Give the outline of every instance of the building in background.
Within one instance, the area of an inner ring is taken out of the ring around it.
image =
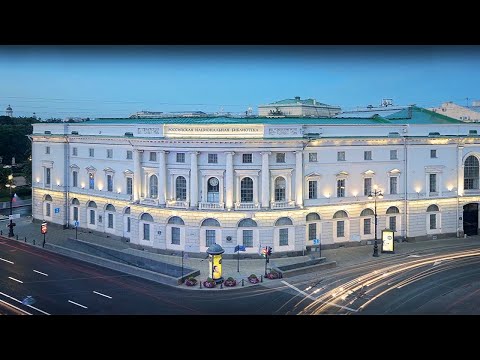
[[[314,99],[301,99],[298,96],[293,99],[285,99],[270,104],[258,106],[258,110],[259,116],[284,116],[307,117],[331,117],[341,112],[341,108],[337,106],[333,106],[318,102]]]
[[[231,117],[132,119],[98,119],[83,123],[33,123],[32,147],[33,183],[32,215],[36,219],[66,225],[79,221],[81,228],[128,238],[134,246],[154,248],[159,251],[185,251],[203,253],[213,243],[219,244],[231,255],[236,245],[244,245],[249,253],[258,253],[260,247],[271,246],[276,253],[301,253],[317,239],[326,247],[349,243],[365,243],[374,239],[374,202],[367,198],[372,189],[382,190],[384,197],[377,200],[378,234],[385,228],[394,229],[396,237],[416,240],[478,234],[480,193],[480,124],[462,122],[422,108],[412,106],[386,116],[328,118],[270,117],[238,118]]]
[[[6,109],[6,116],[13,117],[13,110],[11,106],[9,104]]]
[[[445,102],[439,107],[429,109],[433,111],[443,115],[463,121],[468,122],[480,122],[480,101],[472,101],[472,106],[465,107],[465,106],[458,105],[452,102]]]

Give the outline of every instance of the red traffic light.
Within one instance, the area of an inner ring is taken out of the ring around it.
[[[45,222],[43,222],[41,226],[41,232],[42,234],[46,234],[47,232],[47,223]]]

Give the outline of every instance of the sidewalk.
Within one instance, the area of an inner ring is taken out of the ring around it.
[[[377,258],[372,256],[373,247],[371,245],[350,247],[342,247],[334,249],[322,250],[321,255],[328,261],[337,261],[337,268],[327,270],[329,273],[348,266],[382,260],[387,257],[409,253],[413,251],[419,251],[460,244],[476,244],[480,247],[480,235],[466,238],[452,238],[411,243],[405,242],[395,244],[395,254],[382,254]],[[129,243],[123,241],[118,237],[107,234],[93,234],[82,228],[78,233],[78,239],[149,258],[180,266],[182,262],[181,256],[165,255],[131,248]],[[250,274],[263,275],[265,271],[265,259],[241,259],[239,263],[234,259],[222,259],[223,278],[232,277],[237,280],[237,289],[243,278],[245,286],[251,286],[247,279]],[[27,238],[27,243],[32,244],[34,239],[37,246],[41,246],[44,237],[40,232],[40,223],[32,223],[31,217],[15,219],[16,224],[14,232],[20,242]],[[60,246],[64,244],[66,237],[75,238],[75,229],[64,229],[60,226],[49,225],[46,242]],[[200,270],[200,276],[196,279],[204,281],[209,275],[209,266],[206,253],[204,258],[184,258],[184,266]],[[286,265],[303,262],[310,260],[314,257],[318,257],[318,252],[302,256],[270,259],[269,267]],[[0,228],[5,236],[9,234],[5,224],[9,221],[0,219]],[[306,279],[316,275],[312,273],[298,276]],[[182,284],[181,288],[191,288]],[[199,289],[198,285],[190,289]],[[236,271],[239,264],[239,272]]]

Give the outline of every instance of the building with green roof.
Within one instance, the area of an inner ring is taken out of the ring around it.
[[[337,106],[334,106],[318,102],[314,99],[302,99],[297,95],[294,99],[286,99],[278,101],[265,105],[259,105],[258,108],[259,116],[285,116],[308,117],[312,116],[315,117],[332,117],[341,112],[341,108]]]

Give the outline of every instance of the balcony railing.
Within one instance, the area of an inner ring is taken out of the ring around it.
[[[260,204],[256,203],[235,203],[235,209],[238,210],[255,210],[260,208]]]
[[[224,208],[224,203],[203,202],[202,202],[200,203],[199,204],[199,208],[202,210],[223,210]]]
[[[174,208],[182,208],[186,209],[189,207],[189,203],[186,201],[182,201],[171,200],[167,201],[167,207]]]
[[[141,199],[140,203],[146,205],[158,205],[158,199],[148,198],[141,198]]]
[[[294,208],[295,206],[295,201],[291,200],[293,201],[275,201],[271,202],[271,208],[274,209],[279,209]]]

